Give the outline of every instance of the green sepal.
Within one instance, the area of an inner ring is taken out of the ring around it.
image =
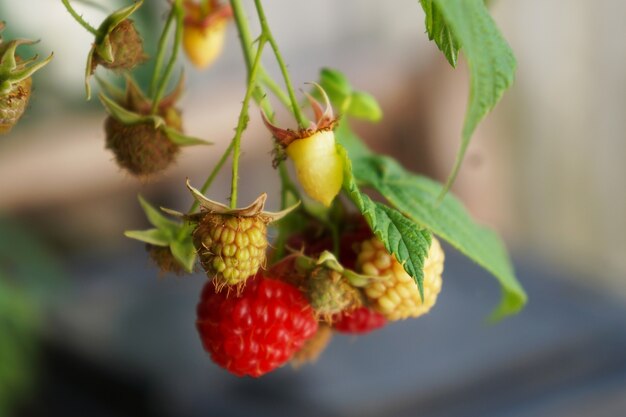
[[[139,0],[132,5],[119,9],[114,12],[108,16],[101,24],[98,29],[99,34],[96,38],[96,44],[102,43],[107,36],[114,28],[131,15],[143,4],[143,0]]]
[[[169,231],[173,235],[174,232],[178,231],[180,224],[167,218],[163,214],[140,195],[138,195],[138,199],[141,206],[148,220],[151,224],[157,228],[165,231]]]
[[[186,135],[175,129],[166,125],[162,125],[162,130],[166,135],[172,143],[181,146],[206,145],[212,145],[213,143],[202,139]]]
[[[193,225],[185,222],[176,222],[164,216],[163,214],[140,195],[138,195],[139,202],[148,220],[155,228],[140,231],[136,230],[123,232],[126,237],[162,247],[169,247],[172,255],[188,273],[192,273],[196,259],[196,254],[192,239]]]
[[[37,71],[49,63],[53,57],[51,53],[46,59],[36,62],[39,57],[35,56],[25,61],[18,62],[16,55],[16,49],[21,45],[32,45],[38,42],[24,39],[16,39],[4,44],[0,42],[0,96],[10,92],[14,84],[21,82],[31,76]]]
[[[174,257],[184,268],[189,274],[193,272],[197,256],[195,248],[190,233],[188,233],[184,239],[176,240],[171,242],[170,247],[171,252]]]
[[[126,94],[123,89],[120,88],[109,82],[105,79],[97,75],[95,77],[97,82],[101,89],[107,96],[112,97],[112,100],[116,102],[123,102],[126,98]]]
[[[308,274],[316,268],[320,266],[339,273],[354,287],[364,287],[373,281],[382,279],[380,277],[376,277],[360,274],[343,266],[335,256],[335,255],[328,251],[323,251],[317,259],[312,258],[298,252],[292,256],[296,256],[295,265],[303,273]]]
[[[110,115],[122,123],[128,125],[143,123],[153,123],[155,130],[165,125],[165,121],[162,117],[155,115],[142,115],[128,110],[105,95],[101,93],[99,97],[105,108]]]
[[[95,42],[95,48],[94,52],[97,53],[100,58],[109,63],[112,63],[114,60],[114,56],[112,46],[109,35],[107,33],[104,37],[101,42]]]
[[[153,228],[154,229],[140,230],[135,230],[125,231],[124,234],[126,237],[144,242],[149,244],[157,246],[166,247],[170,246],[171,237],[161,229]]]

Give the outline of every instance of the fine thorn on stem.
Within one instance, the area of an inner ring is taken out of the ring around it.
[[[99,31],[83,19],[82,15],[79,15],[74,9],[69,2],[69,0],[62,0],[63,4],[72,17],[82,26],[88,31],[97,37],[100,35]]]
[[[287,67],[283,59],[277,44],[270,30],[264,10],[262,5],[261,0],[255,0],[255,5],[261,26],[262,33],[266,38],[270,45],[273,51],[281,71],[290,100],[293,113],[301,129],[302,128],[306,128],[308,124],[306,119],[302,113],[292,85]]]
[[[184,12],[182,4],[182,0],[176,0],[172,5],[172,10],[170,14],[174,16],[176,20],[176,25],[175,36],[170,57],[164,72],[153,93],[152,114],[156,114],[158,111],[158,106],[160,101],[163,96],[175,65],[182,40],[183,30]],[[167,29],[167,24],[159,43],[159,52],[157,52],[157,60],[159,54],[164,47]],[[153,78],[158,77],[157,73],[157,69],[160,70],[157,66],[162,66],[157,62],[155,65],[155,73],[153,74]]]
[[[256,80],[261,60],[263,50],[266,40],[265,34],[263,32],[258,40],[258,46],[255,58],[249,73],[247,89],[239,117],[235,135],[232,142],[234,144],[233,153],[232,178],[231,189],[230,207],[233,209],[237,208],[238,175],[240,152],[241,137],[246,127],[249,118],[248,113],[249,102],[253,95],[256,85]]]

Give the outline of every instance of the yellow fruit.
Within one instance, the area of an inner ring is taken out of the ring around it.
[[[357,269],[364,274],[382,278],[381,280],[373,281],[365,287],[365,293],[373,308],[391,321],[405,319],[409,317],[418,317],[427,313],[435,304],[442,285],[442,276],[444,260],[444,253],[437,239],[433,238],[432,243],[424,265],[424,300],[421,299],[418,288],[414,280],[404,269],[394,256],[387,252],[382,242],[376,238],[363,242],[357,258]]]
[[[184,26],[183,33],[183,47],[189,59],[194,66],[199,69],[204,69],[210,66],[221,53],[223,49],[225,37],[227,20],[220,20],[209,26],[203,27],[199,25],[188,24]]]
[[[328,207],[341,188],[343,181],[343,162],[336,149],[334,132],[330,130],[319,130],[310,136],[295,140],[287,146],[286,153],[294,162],[298,179],[306,193],[312,198]]]

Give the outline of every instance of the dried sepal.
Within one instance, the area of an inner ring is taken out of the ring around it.
[[[266,223],[274,222],[284,217],[298,207],[300,202],[288,208],[278,212],[265,212],[264,208],[267,197],[267,193],[262,193],[253,203],[246,207],[238,209],[233,209],[221,203],[209,199],[198,190],[191,185],[187,178],[186,185],[200,206],[202,211],[201,213],[183,215],[191,220],[196,220],[201,217],[206,213],[223,215],[227,215],[239,217],[257,217],[261,219]]]

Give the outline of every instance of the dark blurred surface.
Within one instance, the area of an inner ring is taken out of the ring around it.
[[[212,364],[196,337],[194,323],[195,307],[203,277],[155,279],[156,270],[149,266],[139,245],[127,245],[113,261],[99,257],[84,257],[74,263],[73,274],[84,277],[58,309],[49,313],[39,387],[17,416],[246,416],[469,416],[623,416],[626,408],[626,307],[610,297],[576,285],[548,268],[534,265],[531,259],[518,258],[517,271],[529,294],[530,304],[520,315],[491,326],[483,322],[498,298],[498,287],[484,271],[448,247],[443,291],[435,309],[424,318],[394,324],[365,337],[337,336],[316,364],[296,371],[287,366],[260,379],[233,377]]]

